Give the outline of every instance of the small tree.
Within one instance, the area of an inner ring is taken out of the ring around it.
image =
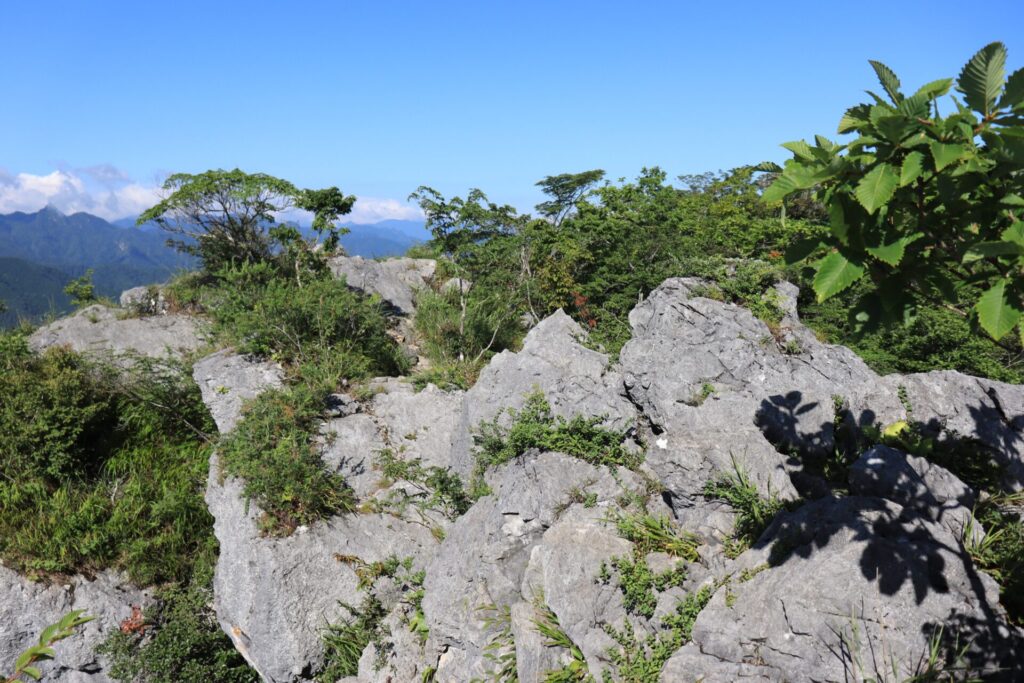
[[[70,298],[72,305],[78,308],[85,307],[98,301],[92,279],[93,273],[93,269],[88,269],[82,276],[73,280],[66,285],[63,290]]]
[[[780,174],[762,196],[766,202],[777,202],[811,189],[829,211],[829,230],[822,236],[793,245],[786,258],[793,263],[809,260],[814,270],[813,288],[820,302],[869,277],[872,287],[855,305],[851,315],[858,330],[913,318],[918,300],[936,301],[973,319],[996,341],[1021,324],[1024,303],[1024,68],[1005,77],[1006,48],[1000,43],[990,43],[970,59],[955,82],[962,99],[952,98],[952,113],[941,116],[939,101],[955,84],[948,78],[932,81],[908,96],[902,93],[899,78],[883,63],[871,61],[885,96],[869,92],[872,102],[851,107],[841,118],[838,131],[858,136],[843,146],[818,135],[813,146],[802,140],[783,144],[794,156],[781,168],[769,163],[760,168]]]
[[[480,189],[471,189],[465,200],[457,196],[448,201],[433,188],[422,186],[408,198],[418,202],[426,217],[426,227],[431,231],[434,241],[452,265],[459,280],[458,290],[460,307],[458,335],[460,343],[459,361],[466,361],[467,278],[473,281],[486,276],[485,269],[491,265],[481,257],[485,252],[484,245],[495,238],[514,235],[529,221],[528,216],[520,216],[514,207],[492,203]],[[500,327],[514,310],[515,301],[506,301],[491,338],[492,343],[497,337]],[[489,344],[479,352],[477,359],[489,348]]]
[[[536,209],[539,213],[558,225],[575,209],[576,205],[596,183],[603,179],[605,172],[599,168],[575,174],[561,174],[553,176],[547,176],[536,183],[551,199],[536,205]]]
[[[310,210],[314,215],[313,226],[321,236],[325,236],[324,246],[329,250],[337,249],[339,237],[348,231],[335,225],[337,218],[351,211],[355,197],[345,195],[336,187],[319,190],[303,190],[284,180],[262,173],[250,174],[237,169],[230,171],[212,170],[197,175],[181,173],[170,176],[163,185],[167,197],[138,217],[138,225],[151,221],[176,237],[168,239],[168,244],[183,252],[200,257],[207,271],[215,271],[224,266],[269,261],[274,255],[274,241],[287,249],[300,246],[301,237],[294,228],[271,234],[271,229],[277,225],[277,214],[292,209]]]

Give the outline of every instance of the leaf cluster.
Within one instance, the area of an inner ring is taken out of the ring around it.
[[[777,202],[798,192],[813,191],[829,213],[829,230],[793,246],[786,255],[790,263],[809,260],[814,271],[813,287],[820,302],[836,295],[865,278],[872,286],[856,301],[850,313],[858,328],[867,330],[912,319],[920,301],[935,301],[969,314],[996,341],[1018,326],[1022,312],[1021,296],[1024,292],[1024,222],[1020,221],[1024,198],[1024,69],[1005,76],[1006,48],[1000,43],[991,43],[969,60],[955,83],[963,101],[952,98],[953,112],[941,116],[938,101],[954,87],[954,79],[946,78],[927,83],[908,96],[902,92],[899,79],[886,65],[871,61],[885,96],[869,92],[872,101],[849,108],[840,120],[838,132],[856,136],[848,144],[838,144],[818,135],[813,145],[801,140],[782,145],[794,155],[781,170],[763,196],[765,203]]]
[[[24,651],[15,661],[13,674],[5,678],[5,683],[13,683],[24,676],[34,680],[41,680],[43,674],[35,664],[41,661],[54,659],[55,651],[52,646],[57,642],[72,636],[78,627],[94,619],[84,615],[83,610],[73,610],[65,615],[57,622],[46,627],[40,635],[37,643]]]

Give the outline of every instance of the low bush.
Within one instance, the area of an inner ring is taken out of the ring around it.
[[[127,571],[135,583],[146,585],[175,579],[188,574],[197,550],[213,524],[202,498],[210,446],[205,435],[213,426],[187,370],[173,364],[138,359],[129,373],[57,347],[37,356],[29,351],[21,334],[0,337],[0,434],[0,468],[6,476],[0,479],[0,556],[12,567],[32,573],[70,573],[114,567]]]
[[[180,681],[214,681],[226,683],[256,683],[260,678],[248,665],[220,627],[212,607],[212,584],[216,545],[211,533],[199,554],[192,576],[187,580],[161,588],[157,593],[158,603],[138,618],[125,621],[99,648],[99,652],[108,656],[112,662],[108,673],[113,679],[126,683],[141,681],[148,683],[176,683]]]
[[[475,436],[478,477],[488,468],[506,463],[532,449],[564,453],[581,459],[594,465],[623,466],[635,470],[643,460],[642,452],[632,452],[623,445],[625,435],[599,426],[602,418],[586,418],[578,415],[570,419],[553,415],[549,404],[541,391],[528,394],[522,410],[508,410],[511,422],[507,428],[500,423],[501,415],[489,422],[481,423]]]
[[[244,479],[244,496],[257,503],[264,513],[261,524],[266,532],[286,535],[300,525],[308,524],[318,519],[354,509],[355,499],[342,476],[326,471],[312,438],[321,420],[330,388],[322,385],[318,388],[306,382],[299,382],[289,387],[266,391],[247,405],[238,426],[222,439],[219,453],[220,463],[224,472]]]
[[[723,501],[730,505],[737,514],[733,537],[727,546],[726,553],[729,557],[736,557],[753,544],[767,528],[775,517],[784,507],[784,503],[774,496],[767,498],[762,497],[755,486],[740,467],[734,464],[734,471],[723,475],[707,483],[704,490],[705,496]]]

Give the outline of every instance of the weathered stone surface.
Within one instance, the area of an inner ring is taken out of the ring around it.
[[[607,651],[616,644],[600,625],[606,623],[620,628],[627,617],[618,586],[611,582],[606,584],[596,580],[602,564],[611,562],[614,557],[631,555],[633,544],[620,537],[613,526],[604,521],[608,510],[573,506],[549,529],[532,548],[522,584],[521,596],[528,605],[541,598],[557,617],[560,627],[580,648],[587,660],[590,673],[599,681],[607,661]],[[525,632],[514,631],[517,639],[529,637]],[[537,630],[531,623],[528,629]]]
[[[214,580],[215,606],[219,622],[239,650],[266,681],[277,682],[306,680],[322,661],[321,633],[326,625],[349,616],[338,602],[359,605],[362,595],[354,564],[383,561],[391,557],[412,558],[420,567],[438,544],[427,527],[386,515],[350,515],[334,518],[299,530],[285,538],[262,537],[258,527],[259,507],[243,502],[242,483],[230,477],[220,483],[216,458],[212,459],[206,497],[221,548]]]
[[[481,373],[477,382],[466,394],[452,457],[452,469],[465,478],[473,469],[472,434],[481,422],[493,419],[508,408],[522,408],[527,395],[537,390],[543,391],[554,413],[568,418],[577,415],[605,417],[604,424],[610,428],[626,430],[635,426],[637,411],[623,393],[621,375],[609,367],[608,356],[587,348],[580,341],[586,336],[581,327],[560,310],[542,321],[528,333],[520,352],[505,351],[495,356]]]
[[[193,367],[193,378],[200,387],[202,398],[221,433],[231,431],[240,419],[244,402],[254,398],[268,388],[276,388],[283,385],[283,370],[277,363],[262,362],[236,354],[229,350],[222,350],[195,363]]]
[[[28,647],[37,643],[42,630],[73,610],[81,610],[96,619],[80,627],[72,637],[58,642],[55,646],[55,660],[39,664],[45,680],[75,683],[106,683],[111,680],[105,672],[107,662],[95,653],[95,648],[120,626],[121,622],[132,615],[132,607],[146,608],[152,601],[149,593],[130,586],[126,578],[111,571],[104,571],[91,580],[77,575],[62,584],[35,583],[0,565],[0,671],[8,673],[14,660]]]
[[[438,661],[437,681],[461,681],[484,676],[490,667],[483,653],[499,629],[484,623],[488,608],[514,605],[523,601],[523,583],[535,546],[568,508],[573,488],[596,494],[598,507],[602,509],[623,492],[623,488],[640,488],[641,484],[634,473],[620,469],[614,474],[606,468],[597,468],[571,457],[554,453],[530,453],[489,473],[487,480],[494,494],[481,499],[451,526],[445,540],[427,567],[423,606],[430,628],[430,641],[437,650],[445,652]],[[556,563],[549,549],[538,558],[536,567],[542,584],[546,581],[547,565]],[[560,604],[564,596],[551,579],[561,609],[569,616],[569,608]],[[605,548],[619,547],[605,538]],[[573,532],[569,529],[559,533],[571,537]],[[578,580],[582,575],[581,565],[575,575]],[[582,619],[574,627],[584,628]]]
[[[163,292],[163,287],[159,285],[150,285],[131,288],[123,291],[119,298],[119,305],[124,309],[140,315],[162,315],[167,313],[168,303]]]
[[[1010,681],[1021,674],[1020,635],[1005,625],[995,583],[985,574],[978,572],[948,529],[888,500],[857,496],[822,499],[778,518],[756,547],[738,558],[734,578],[717,592],[695,622],[692,643],[673,656],[662,672],[662,681],[691,680],[724,681],[749,676],[771,680],[845,681],[891,674],[895,662],[900,681],[920,672],[933,637],[942,639],[943,648],[967,647],[966,657],[971,666],[991,674],[998,667],[1009,667],[1000,674]]]
[[[1007,468],[1010,488],[1024,486],[1021,430],[1024,426],[1024,392],[1020,387],[986,381],[947,371],[880,378],[847,348],[820,343],[797,319],[793,286],[779,285],[781,308],[787,312],[777,330],[770,328],[744,308],[694,296],[703,283],[691,278],[668,279],[630,314],[633,336],[620,353],[626,390],[653,425],[647,463],[674,494],[678,507],[691,505],[707,480],[740,465],[765,495],[795,496],[794,481],[804,486],[801,457],[828,456],[835,448],[836,400],[843,404],[839,419],[855,427],[882,426],[909,418],[902,397],[913,406],[912,420],[925,423],[938,433],[940,426],[984,443]]]
[[[930,520],[943,524],[958,539],[969,526],[976,497],[974,491],[946,469],[919,457],[912,456],[879,444],[867,450],[851,467],[849,476],[851,491],[859,495],[885,498],[904,506],[912,508]],[[984,536],[979,524],[975,524],[975,534],[979,540]]]
[[[96,304],[40,328],[29,337],[29,344],[34,350],[41,351],[52,346],[67,346],[76,351],[81,352],[119,355],[132,353],[155,358],[177,358],[200,348],[203,342],[201,326],[194,317],[174,314],[140,318],[119,318],[119,310]]]
[[[937,436],[940,441],[971,439],[986,447],[997,462],[1006,468],[1004,486],[1015,491],[1024,490],[1024,387],[977,378],[952,371],[936,371],[909,375],[893,375],[882,378],[878,391],[867,393],[856,407],[862,415],[874,418],[878,424],[887,424],[901,419],[923,424],[925,433]],[[894,395],[902,390],[912,412],[909,416],[902,404],[897,407],[879,399],[880,394]]]
[[[345,277],[347,284],[351,287],[366,292],[380,295],[383,300],[393,306],[399,314],[409,315],[414,312],[414,294],[417,289],[427,286],[434,273],[436,265],[435,261],[428,259],[395,258],[380,261],[364,259],[358,256],[352,257],[341,256],[330,259],[329,265],[335,277]]]

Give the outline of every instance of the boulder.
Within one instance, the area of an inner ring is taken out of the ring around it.
[[[119,305],[123,308],[141,316],[160,315],[166,314],[168,310],[168,303],[164,295],[162,286],[156,285],[133,287],[123,291],[119,298]]]
[[[66,346],[75,351],[86,353],[121,355],[134,354],[154,358],[179,358],[199,349],[204,344],[201,324],[193,317],[175,314],[138,318],[122,318],[119,310],[96,304],[82,309],[74,314],[39,328],[29,338],[29,346],[38,352],[53,346]]]
[[[956,538],[961,538],[965,531],[972,529],[977,541],[985,537],[979,523],[973,521],[972,510],[977,499],[974,491],[946,469],[923,458],[912,456],[882,445],[878,445],[869,449],[851,466],[849,476],[851,491],[857,495],[881,497],[914,509],[928,519],[943,524]]]
[[[492,420],[511,408],[520,409],[529,394],[539,390],[545,395],[554,414],[569,418],[576,415],[603,418],[603,424],[611,429],[628,430],[636,426],[637,412],[624,393],[621,373],[609,367],[608,356],[586,347],[583,343],[586,335],[582,328],[560,309],[543,320],[528,333],[519,352],[504,351],[496,355],[482,371],[476,383],[466,394],[453,448],[452,469],[465,478],[473,471],[473,434],[481,422]]]
[[[229,477],[221,482],[214,456],[205,499],[214,518],[214,531],[221,547],[214,579],[215,607],[219,623],[249,663],[269,683],[308,680],[323,661],[322,633],[326,626],[349,617],[341,603],[358,606],[364,594],[356,568],[393,557],[410,558],[421,569],[438,542],[426,526],[382,514],[353,514],[334,518],[300,529],[284,539],[262,536],[257,522],[261,512],[256,504],[244,502],[242,481]]]
[[[267,389],[283,387],[284,372],[280,365],[235,354],[230,350],[222,350],[200,360],[193,365],[193,377],[200,389],[202,398],[221,433],[226,433],[232,430],[240,419],[244,403],[254,398]]]
[[[484,617],[504,607],[514,608],[517,614],[527,610],[515,604],[531,601],[533,588],[550,590],[560,617],[571,619],[575,630],[590,633],[589,622],[574,611],[589,607],[568,605],[570,590],[585,583],[584,571],[595,570],[590,582],[596,579],[598,559],[629,546],[596,529],[594,516],[586,515],[556,531],[543,550],[535,551],[549,529],[573,508],[572,495],[574,488],[596,495],[596,508],[602,511],[625,491],[643,488],[639,477],[628,470],[599,468],[563,454],[533,452],[495,469],[486,476],[493,494],[480,499],[467,513],[455,521],[427,567],[423,607],[430,629],[430,645],[443,654],[437,662],[437,681],[462,681],[485,676],[491,667],[485,650],[501,629]],[[556,558],[560,541],[577,535],[601,542],[578,558],[571,557],[578,545],[564,547],[565,558]],[[561,563],[576,564],[571,576],[559,584],[553,573]],[[607,599],[609,591],[588,585],[588,595],[602,593]],[[531,579],[523,584],[532,563]]]
[[[37,643],[40,633],[72,610],[81,610],[95,619],[78,628],[74,635],[55,644],[55,659],[38,664],[45,680],[73,683],[107,683],[112,681],[105,671],[108,663],[94,651],[133,614],[133,606],[143,610],[153,602],[149,592],[132,587],[124,576],[112,571],[101,572],[92,579],[76,576],[58,583],[33,582],[0,564],[0,672],[8,673],[17,657],[28,647]]]
[[[942,658],[962,653],[961,664],[987,679],[1017,680],[1022,673],[1021,634],[1006,624],[994,580],[976,569],[956,538],[946,527],[931,521],[914,510],[880,498],[853,496],[842,498],[826,497],[778,517],[756,546],[738,558],[732,576],[717,591],[695,622],[692,643],[683,647],[668,662],[661,673],[661,681],[693,680],[718,681],[748,680],[845,681],[871,678],[903,680],[924,672],[932,644],[938,644]],[[942,659],[940,666],[955,666]]]
[[[330,259],[329,266],[335,277],[344,277],[349,286],[369,294],[377,294],[400,315],[410,315],[415,311],[414,300],[416,290],[427,286],[435,271],[436,262],[430,259],[395,258],[380,261],[364,259],[360,257],[337,256]]]

